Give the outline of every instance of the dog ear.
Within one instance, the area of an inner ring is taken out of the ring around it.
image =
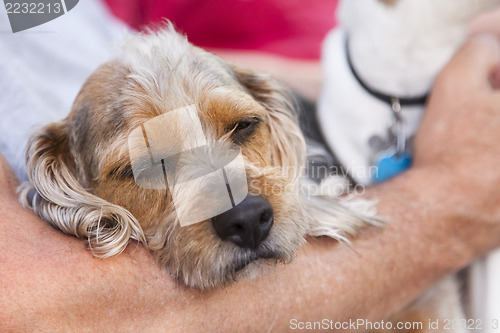
[[[267,116],[267,121],[271,135],[273,139],[273,164],[287,168],[297,177],[300,173],[300,168],[305,164],[306,153],[305,142],[298,123],[297,110],[297,105],[290,91],[282,84],[267,74],[259,73],[247,68],[234,65],[232,68],[236,78],[263,107],[268,111]]]
[[[118,254],[124,250],[130,238],[145,242],[143,232],[139,224],[132,214],[122,207],[110,203],[88,192],[82,185],[82,179],[77,176],[77,167],[70,148],[69,139],[65,123],[61,121],[47,125],[32,137],[28,145],[26,156],[28,177],[31,181],[20,186],[19,190],[20,200],[24,205],[33,209],[35,213],[58,229],[67,234],[87,238],[89,246],[95,256],[103,258]],[[36,191],[33,196],[32,190]]]

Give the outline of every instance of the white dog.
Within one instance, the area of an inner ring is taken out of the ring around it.
[[[412,139],[419,126],[427,96],[436,76],[467,37],[467,23],[475,15],[500,3],[496,0],[351,0],[341,2],[340,13],[341,25],[327,36],[323,51],[324,85],[318,108],[318,118],[326,142],[348,175],[358,183],[367,185],[390,178],[411,166]],[[457,285],[453,280],[446,280],[419,300],[414,306],[427,309],[437,309],[437,315],[444,319],[452,320],[463,316],[460,306]],[[467,331],[461,325],[457,325],[459,330]]]

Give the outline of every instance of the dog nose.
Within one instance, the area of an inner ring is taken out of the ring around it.
[[[222,240],[228,240],[243,248],[256,248],[262,241],[266,239],[273,224],[273,210],[268,200],[261,196],[256,196],[248,195],[245,199],[236,206],[229,210],[213,218],[212,221],[217,234]]]

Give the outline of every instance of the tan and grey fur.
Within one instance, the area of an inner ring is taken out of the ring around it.
[[[131,36],[124,44],[119,57],[99,67],[87,80],[76,99],[69,115],[61,121],[44,126],[32,137],[27,149],[27,168],[30,181],[20,187],[21,202],[33,209],[40,217],[65,233],[86,239],[94,255],[105,258],[120,253],[132,239],[141,242],[155,254],[159,262],[172,277],[191,287],[208,288],[223,285],[241,276],[250,274],[263,264],[291,261],[307,235],[324,235],[343,240],[368,223],[378,224],[373,203],[354,198],[333,198],[322,188],[311,196],[302,175],[306,149],[304,139],[298,126],[293,100],[283,86],[267,75],[227,63],[215,56],[191,45],[169,25],[159,31]],[[274,224],[266,240],[256,250],[244,249],[218,238],[211,223],[206,221],[183,227],[178,224],[169,190],[152,190],[138,187],[133,179],[126,139],[131,131],[148,120],[185,105],[196,105],[205,135],[210,141],[229,141],[239,145],[244,156],[250,194],[264,195],[274,209]],[[241,129],[239,125],[250,121],[250,125]]]

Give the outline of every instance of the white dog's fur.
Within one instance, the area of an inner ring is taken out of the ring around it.
[[[370,87],[389,96],[410,97],[418,96],[428,93],[435,77],[467,37],[467,21],[476,14],[500,2],[496,0],[480,0],[476,1],[462,0],[401,0],[389,5],[380,0],[354,0],[340,2],[340,16],[341,26],[330,33],[326,39],[323,52],[323,63],[324,83],[319,102],[318,112],[325,139],[349,174],[358,182],[364,184],[370,184],[371,149],[368,144],[370,138],[375,135],[383,138],[387,135],[386,130],[393,120],[391,107],[366,92],[354,78],[346,60],[345,41],[348,35],[350,52],[353,65],[363,81]],[[401,114],[407,126],[406,134],[409,139],[415,134],[422,116],[423,106],[411,106],[405,108]]]
[[[467,37],[467,23],[475,15],[500,3],[498,0],[343,0],[340,6],[340,27],[331,32],[325,41],[323,58],[324,72],[324,87],[320,98],[318,115],[325,139],[347,171],[357,181],[364,184],[370,184],[371,151],[367,141],[374,135],[384,136],[387,128],[393,120],[391,106],[370,95],[355,79],[346,60],[346,39],[348,38],[351,61],[357,73],[368,87],[390,96],[414,97],[428,93],[436,76]],[[413,309],[424,309],[421,313],[434,313],[438,319],[454,319],[463,317],[460,302],[457,282],[451,277],[434,288],[413,305]],[[424,105],[403,108],[402,115],[407,127],[407,139],[413,136],[418,128],[423,112]],[[467,331],[459,326],[457,332]]]

